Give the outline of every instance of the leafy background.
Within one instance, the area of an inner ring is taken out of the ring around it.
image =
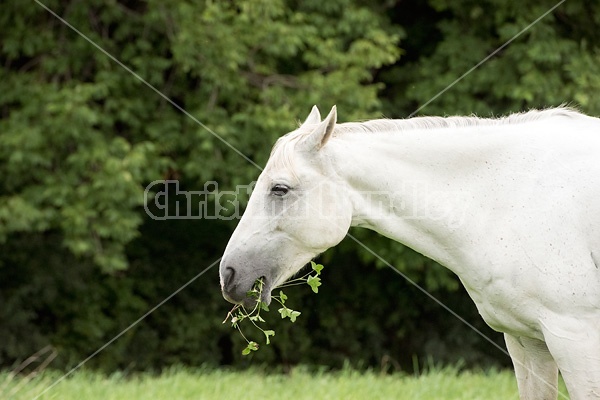
[[[236,221],[204,220],[154,221],[144,213],[144,188],[155,179],[178,179],[182,189],[201,190],[206,181],[215,181],[223,191],[254,181],[260,171],[34,2],[6,0],[0,14],[0,305],[0,366],[11,367],[50,343],[59,353],[52,366],[62,368],[75,365],[220,257]],[[553,6],[554,1],[446,0],[386,1],[377,3],[357,0],[304,1],[276,0],[67,1],[48,0],[43,3],[260,166],[265,163],[274,139],[291,130],[315,103],[325,110],[337,103],[341,121],[379,117],[404,118]],[[351,365],[388,369],[409,368],[431,357],[435,362],[509,366],[508,358],[372,256],[348,240],[320,257],[326,267],[318,296],[306,288],[288,292],[290,304],[304,313],[295,324],[282,324],[274,313],[270,321],[276,333],[273,343],[248,359],[239,354],[244,346],[236,332],[221,323],[229,308],[219,292],[217,267],[204,274],[88,363],[98,369],[159,369],[172,364],[245,366],[256,362],[286,367],[300,363],[329,367]],[[599,3],[568,0],[481,67],[421,111],[434,115],[475,114],[486,116],[569,103],[592,115],[600,115]],[[499,344],[502,336],[486,328],[456,277],[438,265],[403,246],[366,231],[356,230],[353,234]]]

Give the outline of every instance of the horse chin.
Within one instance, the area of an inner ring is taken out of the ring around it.
[[[270,305],[272,299],[271,296],[272,287],[269,281],[265,278],[263,278],[265,283],[261,294],[261,302],[265,303],[267,306]]]
[[[257,305],[257,301],[255,298],[247,297],[241,302],[241,303],[245,309],[249,311],[254,309]],[[261,297],[261,302],[267,305],[267,306],[270,305],[271,301],[271,295],[269,291],[268,293],[264,293]]]
[[[261,295],[260,301],[268,306],[272,302],[271,291],[271,286],[265,277],[262,277],[264,284]],[[257,298],[248,296],[243,299],[241,303],[246,310],[253,310],[257,305]]]
[[[262,296],[261,301],[268,306],[269,305],[271,304],[271,291],[270,289],[265,291],[264,292]]]

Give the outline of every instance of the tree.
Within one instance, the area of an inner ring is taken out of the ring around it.
[[[154,180],[178,179],[185,188],[200,188],[208,181],[217,181],[224,190],[254,180],[260,172],[233,148],[260,165],[264,163],[275,138],[292,129],[296,119],[303,116],[315,102],[326,106],[336,103],[351,111],[344,118],[363,118],[375,115],[381,104],[377,96],[381,84],[372,82],[376,69],[393,62],[401,55],[397,46],[402,30],[389,24],[385,16],[358,1],[279,1],[239,0],[226,2],[186,1],[91,1],[85,2],[49,0],[42,2],[82,33],[82,37],[38,4],[6,1],[0,19],[3,34],[0,52],[0,209],[0,297],[12,312],[4,315],[0,361],[9,366],[16,358],[34,353],[45,340],[61,344],[63,363],[81,356],[89,346],[117,333],[117,321],[133,319],[156,303],[156,296],[168,296],[158,289],[165,282],[131,283],[139,272],[158,267],[162,272],[175,270],[174,266],[159,267],[146,257],[148,242],[155,248],[167,248],[173,253],[196,253],[184,260],[191,263],[200,256],[217,258],[219,250],[194,250],[181,243],[178,250],[159,232],[145,228],[150,222],[143,209],[145,187]],[[158,323],[142,341],[165,334],[164,324]],[[137,74],[137,78],[89,42],[93,42]],[[230,227],[202,221],[199,225],[227,232]],[[177,108],[156,93],[143,80],[177,104]],[[172,275],[171,291],[183,283]],[[24,329],[31,332],[30,341],[19,336]],[[194,230],[198,223],[191,222],[182,229]],[[206,239],[224,235],[213,231]]]
[[[572,104],[591,114],[600,115],[600,104],[595,95],[600,87],[598,55],[598,5],[578,2],[565,2],[534,24],[529,26],[558,3],[551,1],[525,3],[514,1],[487,0],[483,2],[430,0],[422,13],[428,13],[433,24],[424,25],[426,33],[421,33],[418,43],[404,43],[412,49],[426,48],[427,52],[395,66],[383,77],[389,81],[386,97],[390,100],[385,107],[389,114],[397,116],[408,115],[427,102],[497,49],[509,41],[511,43],[422,110],[421,114],[441,115],[462,114],[495,115],[535,108]],[[408,33],[417,28],[406,26]]]
[[[201,190],[207,181],[219,182],[219,189],[230,190],[255,180],[265,162],[276,138],[294,128],[294,121],[305,116],[314,103],[325,109],[337,103],[341,120],[406,117],[556,4],[550,1],[528,5],[518,1],[428,0],[376,3],[359,0],[242,0],[220,1],[183,0],[138,2],[133,0],[47,1],[42,2],[171,100],[176,107],[37,4],[12,0],[3,2],[0,24],[0,298],[0,364],[9,365],[51,343],[60,348],[63,365],[80,361],[168,295],[220,255],[235,221],[152,221],[144,212],[144,188],[157,179],[178,179],[182,189]],[[323,314],[298,322],[291,333],[277,328],[278,339],[264,359],[323,363],[354,356],[375,365],[390,351],[405,355],[404,363],[443,343],[453,343],[436,356],[455,361],[459,347],[470,362],[484,362],[483,350],[459,322],[425,301],[404,282],[383,274],[361,275],[361,268],[384,264],[348,240],[322,260],[333,271],[318,295],[302,301]],[[600,114],[599,34],[600,4],[566,1],[421,111],[421,114],[497,114],[571,102],[592,114]],[[236,359],[222,348],[231,346],[233,332],[214,331],[226,312],[214,273],[202,286],[190,286],[170,302],[169,312],[157,312],[113,345],[116,350],[94,358],[96,365],[154,367],[181,360],[189,364],[218,363]],[[461,315],[476,316],[476,310],[451,273],[411,250],[364,230],[352,233],[413,280],[440,297],[451,300]],[[384,287],[398,302],[372,307]],[[441,332],[430,340],[417,333],[434,328]],[[292,352],[303,348],[304,360]],[[327,332],[316,332],[315,326],[327,327]],[[352,303],[356,292],[364,301]]]
[[[137,236],[142,219],[143,188],[153,180],[175,177],[195,185],[214,180],[228,186],[252,181],[258,171],[231,148],[262,164],[275,137],[291,129],[291,123],[313,103],[338,103],[353,111],[345,117],[368,116],[380,106],[377,96],[379,85],[371,83],[373,70],[398,59],[399,31],[370,9],[347,1],[320,2],[240,1],[223,2],[187,1],[165,2],[47,2],[48,7],[58,13],[89,38],[212,130],[208,131],[182,113],[41,7],[14,1],[4,5],[0,25],[5,26],[1,59],[0,149],[0,241],[7,241],[13,233],[60,231],[64,245],[77,255],[91,258],[107,271],[127,268],[124,246]],[[218,137],[232,146],[225,147]]]

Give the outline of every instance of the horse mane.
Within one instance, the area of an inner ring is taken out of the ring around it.
[[[481,126],[504,125],[517,124],[540,120],[555,117],[564,117],[575,118],[582,115],[577,110],[567,107],[559,107],[540,110],[532,110],[525,112],[511,114],[507,116],[496,118],[483,118],[475,116],[462,116],[440,117],[436,116],[418,117],[407,119],[378,119],[361,122],[350,122],[338,124],[335,129],[334,134],[342,134],[348,132],[363,132],[372,133],[390,131],[423,130],[447,128],[455,128]]]
[[[556,117],[578,118],[584,116],[574,108],[563,106],[559,107],[540,110],[532,110],[496,118],[485,118],[474,116],[454,116],[446,117],[430,116],[405,119],[377,119],[361,122],[348,122],[336,124],[333,136],[337,136],[346,133],[372,133],[396,131],[423,130],[450,128],[519,124]],[[279,138],[272,149],[270,156],[272,162],[284,167],[291,167],[292,163],[294,147],[301,139],[309,135],[312,131],[313,126],[302,125],[298,129]]]

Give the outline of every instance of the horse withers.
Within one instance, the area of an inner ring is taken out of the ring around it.
[[[458,275],[487,324],[504,334],[513,363],[522,399],[552,399],[557,397],[557,376],[560,369],[572,399],[600,398],[600,120],[564,107],[530,112],[494,119],[470,117],[425,117],[337,124],[335,106],[324,120],[315,106],[303,125],[278,140],[250,198],[248,206],[226,248],[220,266],[221,287],[226,300],[252,306],[257,300],[246,296],[258,278],[264,279],[263,301],[270,302],[270,291],[300,270],[311,259],[342,241],[351,226],[365,227],[404,244],[442,264]]]

